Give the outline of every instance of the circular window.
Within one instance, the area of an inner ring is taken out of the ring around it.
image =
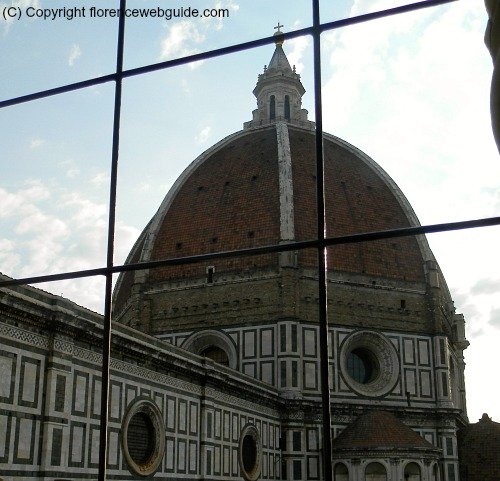
[[[218,347],[214,346],[209,346],[200,352],[200,355],[210,359],[222,365],[229,366],[229,359],[227,353],[222,349]]]
[[[255,481],[259,478],[261,470],[262,450],[262,446],[259,432],[253,424],[246,424],[240,434],[239,447],[239,454],[238,458],[241,471],[245,480],[250,481]]]
[[[379,373],[379,366],[375,355],[369,350],[365,348],[356,348],[348,353],[347,360],[347,371],[350,377],[360,384],[367,384],[375,380]]]
[[[127,443],[130,456],[136,464],[144,464],[149,460],[154,452],[154,428],[151,420],[144,412],[138,412],[132,416],[128,426],[127,435]]]
[[[251,472],[255,467],[257,463],[257,447],[254,439],[249,433],[243,438],[242,449],[242,459],[244,470],[247,472]]]
[[[141,476],[148,476],[154,473],[158,467],[163,457],[165,446],[165,432],[161,413],[158,407],[150,399],[139,399],[130,406],[123,420],[121,437],[123,452],[129,468],[132,472]]]
[[[399,373],[399,362],[397,353],[394,346],[385,336],[373,331],[359,331],[352,334],[344,340],[340,350],[340,368],[343,379],[352,390],[362,395],[376,397],[385,395],[393,389],[398,379]]]

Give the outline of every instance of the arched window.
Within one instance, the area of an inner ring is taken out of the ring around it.
[[[286,120],[290,120],[290,100],[288,95],[285,95],[285,101],[284,110],[285,118]]]
[[[346,465],[342,463],[338,463],[335,465],[334,472],[334,481],[347,481],[349,480],[349,476],[348,469]]]
[[[227,354],[222,348],[215,346],[208,346],[200,352],[200,355],[210,359],[222,365],[229,366],[229,359]]]
[[[437,463],[435,463],[432,468],[431,481],[439,481],[439,468]]]
[[[271,95],[270,100],[270,120],[274,120],[276,117],[276,105],[275,96],[273,95]]]
[[[420,467],[417,463],[413,462],[411,462],[405,466],[404,473],[404,480],[407,481],[421,481],[421,472]]]
[[[450,355],[449,361],[450,377],[450,387],[452,398],[453,406],[456,408],[462,407],[460,405],[460,398],[458,382],[458,377],[456,364]]]
[[[368,464],[365,470],[365,481],[387,481],[387,476],[386,469],[381,463],[375,462],[371,462],[373,463]]]
[[[233,369],[237,369],[238,365],[238,357],[234,342],[223,332],[215,330],[203,330],[194,333],[185,340],[181,347],[195,354],[209,358],[218,363],[228,366]]]

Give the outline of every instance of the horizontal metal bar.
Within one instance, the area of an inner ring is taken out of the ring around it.
[[[126,78],[183,65],[194,62],[222,56],[271,44],[276,41],[276,36],[271,36],[241,43],[175,59],[126,70],[121,73],[116,73],[94,78],[14,98],[8,100],[0,101],[0,108],[4,108],[85,88],[101,84],[122,78]],[[459,0],[427,0],[411,4],[330,22],[322,24],[318,27],[309,27],[281,34],[280,38],[284,40],[310,35],[317,30],[322,32],[370,21],[382,18],[454,2]]]
[[[114,266],[110,268],[99,268],[38,276],[0,281],[0,287],[6,287],[20,285],[41,283],[96,276],[108,274],[178,265],[189,264],[210,260],[261,255],[265,254],[325,247],[394,238],[445,232],[500,225],[500,216],[481,219],[402,228],[332,237],[321,240],[312,240],[292,242],[258,247],[175,258],[139,263]]]
[[[262,38],[217,49],[180,58],[157,63],[124,71],[123,76],[130,77],[198,61],[230,54],[271,44],[276,42],[277,37],[283,40],[287,40],[313,34],[317,29],[321,32],[327,31],[390,16],[448,3],[454,2],[459,0],[427,0],[403,6],[357,16],[345,19],[329,22],[322,24],[318,27],[311,26],[289,32]]]
[[[112,81],[116,79],[116,73],[94,78],[46,90],[3,101],[0,101],[0,108],[8,107],[49,97],[73,91],[94,86]]]
[[[374,12],[325,23],[324,22],[318,29],[322,32],[365,22],[387,17],[401,14],[419,10],[426,8],[434,7],[458,1],[459,0],[423,0],[423,1],[391,8]]]

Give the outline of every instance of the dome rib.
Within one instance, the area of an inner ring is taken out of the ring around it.
[[[394,195],[407,217],[410,225],[416,227],[421,225],[417,216],[409,201],[396,183],[387,173],[384,169],[365,153],[346,141],[329,133],[324,133],[324,138],[330,140],[343,147],[354,154],[368,166],[377,173]],[[430,248],[427,240],[425,236],[415,236],[419,245],[424,261],[431,260],[435,261],[435,258]]]

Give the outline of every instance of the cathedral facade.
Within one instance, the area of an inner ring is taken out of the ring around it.
[[[316,250],[306,250],[228,258],[125,272],[119,277],[113,297],[114,321],[110,390],[109,479],[128,479],[317,480],[322,478],[322,423]],[[329,383],[331,399],[334,479],[338,481],[393,480],[459,481],[458,430],[467,424],[464,379],[465,320],[455,309],[445,281],[424,236],[339,245],[329,249],[327,260],[329,344]],[[242,130],[227,137],[196,158],[175,183],[129,253],[127,264],[313,239],[316,235],[315,127],[300,104],[305,89],[277,39],[274,55],[254,87],[258,107]],[[102,317],[69,301],[30,287],[0,290],[1,349],[0,436],[0,478],[4,481],[22,479],[67,480],[96,478],[98,458]],[[394,181],[368,156],[340,138],[324,134],[326,220],[328,237],[419,225],[414,211]]]

